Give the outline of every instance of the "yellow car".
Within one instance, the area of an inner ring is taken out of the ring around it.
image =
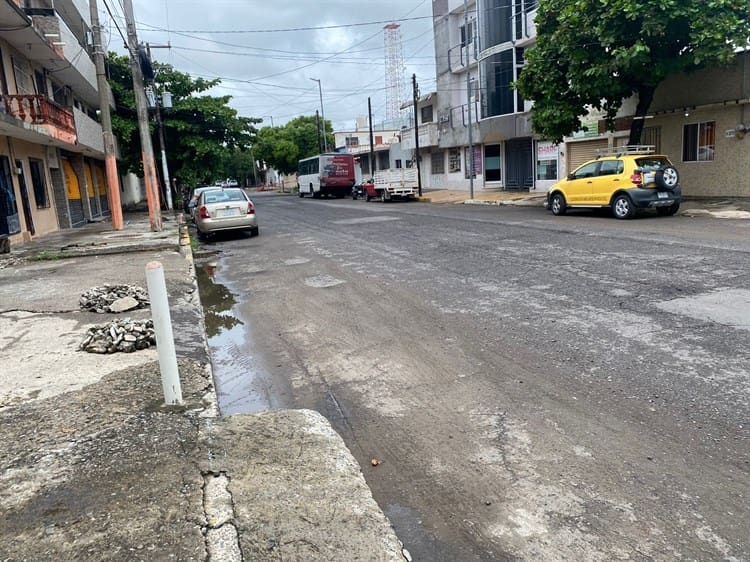
[[[678,172],[666,156],[652,153],[652,147],[629,147],[618,147],[617,152],[599,157],[583,164],[561,181],[553,185],[547,195],[547,207],[555,215],[563,215],[570,207],[595,208],[609,207],[617,219],[628,219],[634,217],[638,209],[655,209],[660,216],[672,216],[678,211],[682,199]]]

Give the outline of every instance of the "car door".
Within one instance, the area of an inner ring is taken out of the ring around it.
[[[628,185],[624,177],[624,162],[620,159],[609,159],[601,161],[598,173],[593,180],[592,186],[591,203],[597,205],[609,205],[613,194],[619,189]]]
[[[599,166],[599,162],[596,161],[585,164],[573,172],[565,183],[564,195],[568,204],[575,205],[582,205],[589,204],[592,194],[592,183],[597,174],[597,170]]]

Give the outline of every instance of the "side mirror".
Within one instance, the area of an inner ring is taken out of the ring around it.
[[[571,173],[567,175],[567,180],[570,181],[574,180],[575,179],[575,175],[572,173]]]

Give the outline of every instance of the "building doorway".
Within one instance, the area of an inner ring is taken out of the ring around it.
[[[23,165],[21,160],[16,160],[15,163],[18,174],[19,188],[21,198],[25,221],[27,231],[33,236],[35,233],[35,229],[33,219],[30,199],[25,178]]]
[[[530,138],[517,138],[508,140],[506,144],[506,155],[507,163],[505,188],[508,190],[528,190],[534,188],[534,169],[533,146],[532,139]]]

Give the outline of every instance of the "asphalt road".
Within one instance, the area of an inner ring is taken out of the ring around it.
[[[541,208],[315,200],[270,194],[256,194],[261,236],[223,236],[204,245],[202,263],[213,262],[202,282],[221,405],[225,414],[283,407],[311,407],[327,415],[359,461],[375,497],[415,560],[750,560],[750,221],[676,217],[617,221],[605,213],[580,212],[556,218]]]

